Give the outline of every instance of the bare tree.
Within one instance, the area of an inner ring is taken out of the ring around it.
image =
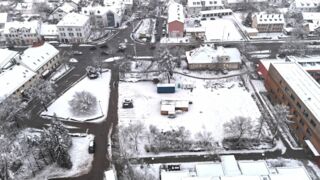
[[[138,149],[139,140],[142,134],[144,129],[144,124],[140,121],[138,121],[134,123],[126,127],[125,126],[122,130],[124,134],[125,133],[130,139],[130,140],[134,142],[134,148],[137,153]]]
[[[69,101],[70,108],[73,114],[78,115],[91,115],[95,113],[97,106],[97,101],[96,97],[89,92],[85,91],[80,91],[82,92],[77,92],[73,95],[73,99]]]
[[[53,87],[53,84],[46,80],[40,78],[40,79],[24,92],[29,98],[38,100],[42,103],[46,104],[50,102],[56,95],[55,91]]]
[[[238,143],[243,136],[248,136],[252,134],[254,128],[252,124],[251,119],[247,117],[237,116],[229,122],[227,122],[223,125],[224,129],[224,132],[227,136],[232,137],[236,139],[236,143],[237,141]]]
[[[204,148],[211,148],[212,146],[213,141],[214,143],[214,138],[212,132],[207,131],[205,127],[203,127],[203,130],[199,132],[195,135],[195,137],[198,141],[199,144]]]

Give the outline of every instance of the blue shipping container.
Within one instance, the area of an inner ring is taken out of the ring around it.
[[[157,87],[157,92],[160,93],[175,93],[175,84],[158,84]]]

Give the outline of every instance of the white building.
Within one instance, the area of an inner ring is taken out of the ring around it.
[[[320,3],[320,1],[316,0],[294,0],[294,1],[290,3],[290,10],[294,12],[298,11],[303,12],[317,12],[317,8],[319,7]]]
[[[261,34],[261,32],[263,33],[268,32],[266,33],[275,32],[282,32],[285,22],[284,15],[282,14],[270,14],[262,12],[254,15],[253,14],[252,21],[252,27],[257,29]]]
[[[57,26],[54,24],[42,24],[41,26],[41,30],[40,34],[42,39],[46,41],[59,41],[59,34]]]
[[[77,9],[69,3],[64,3],[63,5],[58,7],[50,14],[49,19],[50,20],[59,22],[57,21],[59,21],[66,15],[69,13],[73,12]]]
[[[123,15],[123,9],[118,6],[90,6],[86,7],[83,7],[81,13],[82,14],[83,14],[90,17],[90,23],[92,26],[101,27],[119,27],[121,23]]]
[[[0,13],[0,43],[3,44],[5,43],[4,28],[6,23],[8,19],[8,14],[6,13]]]
[[[18,52],[16,51],[14,51],[6,49],[0,49],[0,55],[1,53],[0,60],[0,71],[10,68],[17,60],[19,56]]]
[[[34,21],[30,21],[18,22],[19,21],[7,22],[5,25],[4,31],[4,35],[8,44],[17,45],[31,45],[35,43],[38,43],[41,39],[40,34],[41,22],[37,20],[32,20]]]
[[[303,24],[304,27],[307,32],[312,33],[317,29],[320,27],[320,13],[318,12],[303,12],[302,14],[304,23]]]
[[[193,50],[189,51],[186,52],[186,56],[189,70],[194,70],[231,70],[240,69],[241,61],[241,56],[239,50],[236,48],[225,48],[221,46],[216,48],[212,45],[206,44],[208,45],[203,45]]]
[[[36,73],[38,78],[43,77],[44,77],[57,67],[60,63],[59,51],[53,46],[48,43],[44,43],[43,45],[37,47],[33,47],[26,49],[20,57],[19,63],[23,65],[30,70]]]
[[[267,4],[268,2],[268,0],[225,0],[224,2],[226,7],[231,8],[236,8],[234,9],[241,8],[244,6],[246,6],[246,3],[249,3],[253,5],[253,4],[258,5],[263,4]]]
[[[200,11],[208,10],[219,9],[223,9],[224,7],[224,5],[223,0],[188,0],[187,5],[187,14],[190,16],[196,16],[200,14]]]
[[[88,16],[75,13],[70,13],[63,17],[63,18],[57,25],[59,36],[60,41],[64,43],[81,43],[86,42],[91,32],[90,25],[89,17]]]
[[[7,98],[13,94],[18,95],[19,95],[26,89],[30,87],[34,80],[36,75],[36,73],[21,65],[15,65],[4,71],[0,72],[0,85],[1,89],[0,94],[0,103]]]

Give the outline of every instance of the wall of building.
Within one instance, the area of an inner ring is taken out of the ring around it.
[[[178,21],[175,21],[168,23],[168,33],[170,37],[183,37],[184,29],[184,23]]]

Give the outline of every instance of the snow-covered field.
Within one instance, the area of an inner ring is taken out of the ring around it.
[[[74,120],[84,121],[90,119],[95,119],[95,121],[100,121],[104,119],[107,114],[109,98],[109,94],[110,90],[109,83],[111,75],[110,71],[102,73],[97,79],[92,80],[86,77],[76,84],[50,105],[47,112],[45,111],[41,113],[41,115],[52,116],[55,114],[59,117],[66,119],[70,118]],[[70,109],[68,102],[72,99],[74,94],[82,91],[88,91],[96,97],[97,101],[97,107],[95,112],[93,115],[85,116],[79,116],[73,115]]]
[[[149,125],[156,125],[159,129],[168,130],[175,129],[183,125],[187,130],[190,130],[192,135],[204,130],[212,132],[212,134],[216,141],[222,141],[224,137],[223,128],[223,124],[228,121],[237,116],[242,116],[251,118],[253,122],[261,115],[256,104],[252,98],[250,93],[246,91],[245,87],[240,87],[241,81],[236,78],[229,79],[229,82],[217,81],[206,81],[187,78],[179,75],[175,75],[176,83],[183,87],[183,84],[192,84],[196,86],[192,91],[185,89],[176,89],[176,93],[172,94],[157,94],[156,86],[150,82],[139,82],[135,83],[121,82],[119,85],[119,119],[120,125],[129,125],[129,124],[139,120],[145,124],[145,127],[149,127]],[[173,99],[188,100],[194,102],[189,107],[189,111],[181,114],[178,114],[176,118],[170,119],[166,116],[160,115],[160,101],[163,99]],[[134,109],[125,109],[121,108],[122,102],[126,97],[134,100]],[[215,87],[214,83],[219,83],[222,85]]]
[[[160,43],[189,43],[189,38],[187,37],[163,37],[162,39],[161,37]]]
[[[56,164],[49,166],[44,169],[39,173],[33,179],[37,180],[41,180],[46,179],[50,177],[67,177],[78,176],[86,173],[90,170],[92,166],[93,154],[89,154],[88,152],[88,148],[90,140],[93,139],[93,135],[89,135],[85,137],[73,137],[72,140],[72,145],[69,151],[69,153],[71,157],[72,167],[70,170],[66,169],[59,168]]]
[[[242,37],[238,30],[235,26],[231,19],[215,19],[217,20],[213,20],[201,21],[201,25],[206,29],[206,34],[205,32],[206,37],[206,41],[214,41],[218,40],[229,41],[235,41],[242,40]]]

